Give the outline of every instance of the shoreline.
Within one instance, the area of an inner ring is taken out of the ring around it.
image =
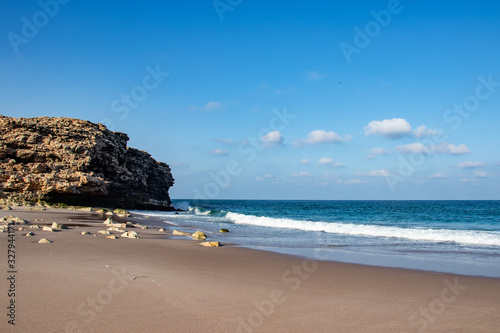
[[[103,236],[80,235],[85,229],[94,233],[105,228],[103,215],[93,212],[48,209],[44,211],[0,210],[0,216],[13,215],[34,223],[61,223],[71,227],[58,232],[35,230],[33,237],[24,237],[25,231],[15,231],[18,268],[16,326],[8,325],[5,314],[0,326],[13,331],[111,332],[130,331],[168,331],[189,332],[201,329],[241,332],[287,332],[320,331],[385,332],[389,331],[408,332],[449,330],[494,332],[500,324],[500,279],[316,260],[229,245],[218,248],[206,248],[189,239],[179,239],[170,232],[159,232],[157,228],[143,229],[135,228],[141,239],[107,239]],[[134,217],[123,219],[150,225],[164,226],[165,221]],[[7,304],[8,280],[3,278],[0,286],[3,304]],[[6,272],[7,242],[2,241],[1,258],[2,270]],[[42,236],[52,240],[53,244],[37,244]],[[7,233],[1,233],[2,240],[6,239]],[[45,221],[35,222],[36,217]]]
[[[457,257],[451,253],[446,253],[446,257],[430,252],[419,254],[417,250],[409,252],[401,252],[375,251],[371,248],[354,247],[340,243],[341,245],[306,246],[298,245],[292,240],[288,244],[282,243],[274,246],[269,242],[265,244],[253,241],[247,241],[253,239],[250,234],[243,234],[241,230],[238,232],[225,235],[219,240],[223,241],[227,236],[229,241],[249,249],[279,253],[311,259],[316,259],[316,252],[320,251],[322,256],[328,261],[358,264],[377,267],[386,267],[408,269],[423,271],[456,274],[467,276],[476,276],[500,278],[500,266],[493,259],[488,260],[484,257],[475,258],[470,255],[466,258],[461,252]],[[195,225],[183,222],[175,225],[177,221],[172,214],[156,214],[150,211],[137,211],[133,214],[144,215],[151,213],[163,223],[172,223],[177,227],[187,231],[194,230],[198,227],[208,229],[214,233],[214,229],[199,222]],[[236,224],[227,228],[235,228],[240,226]],[[323,238],[327,238],[329,234],[325,232]],[[185,211],[186,216],[190,215]],[[197,218],[198,214],[192,217]],[[270,233],[273,230],[268,228]]]

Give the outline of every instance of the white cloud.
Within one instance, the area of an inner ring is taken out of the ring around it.
[[[365,135],[378,135],[386,137],[392,139],[403,138],[401,137],[412,136],[418,138],[422,138],[435,136],[443,134],[441,130],[431,129],[424,125],[418,127],[414,130],[412,130],[412,126],[410,124],[406,119],[400,118],[394,118],[392,119],[387,119],[380,121],[372,121],[364,128],[365,132]]]
[[[218,148],[218,149],[211,150],[210,153],[213,155],[219,155],[221,156],[228,155],[228,151],[227,150],[223,150]]]
[[[433,174],[432,174],[428,176],[428,178],[441,179],[445,178],[447,177],[442,174],[438,172]]]
[[[332,159],[330,158],[328,158],[324,157],[326,158],[321,158],[318,160],[318,164],[321,165],[327,165],[331,167],[342,167],[344,166],[340,163],[336,162]]]
[[[369,172],[369,175],[375,177],[388,177],[389,175],[388,171],[384,169],[379,169],[381,170],[373,170]]]
[[[447,154],[456,155],[465,154],[470,152],[466,146],[462,144],[457,146],[449,143],[441,143],[437,145],[424,145],[420,142],[404,145],[400,145],[396,147],[396,151],[400,153],[415,154],[431,154],[435,153],[440,154]]]
[[[205,111],[209,111],[219,109],[221,107],[221,103],[213,101],[206,103],[203,109]]]
[[[275,177],[271,174],[264,174],[266,175],[256,177],[255,180],[256,181],[262,181],[266,179],[275,179]]]
[[[396,151],[400,153],[419,154],[424,154],[428,152],[429,151],[426,146],[425,146],[421,143],[417,142],[419,143],[413,143],[405,145],[400,145],[396,147]]]
[[[477,182],[477,179],[475,178],[461,178],[460,181],[463,182]]]
[[[369,153],[369,154],[366,158],[368,159],[372,159],[379,155],[383,155],[387,154],[387,150],[384,148],[372,148]]]
[[[303,164],[308,164],[311,162],[307,159],[303,158],[300,163]]]
[[[463,168],[475,168],[482,167],[486,166],[486,164],[482,162],[478,162],[466,161],[458,164],[458,167]]]
[[[265,146],[273,146],[282,144],[283,140],[283,138],[282,134],[278,131],[274,131],[264,135],[261,139],[261,140]]]
[[[311,175],[307,172],[298,172],[300,173],[296,173],[291,176],[293,177],[310,177]]]
[[[342,184],[351,185],[366,184],[367,182],[363,180],[359,179],[348,179],[350,180],[346,180],[342,181]]]
[[[376,177],[387,177],[389,176],[389,172],[388,171],[384,169],[379,169],[381,170],[374,170],[367,172],[360,172],[354,173],[359,176]]]
[[[346,135],[343,137],[332,131],[318,130],[314,130],[308,134],[307,139],[303,140],[302,141],[309,144],[326,143],[340,143],[347,142],[351,140],[351,136],[350,135]]]
[[[326,75],[326,74],[319,73],[318,71],[312,70],[314,71],[310,71],[306,72],[306,74],[307,78],[313,81],[317,81],[327,76]]]
[[[448,143],[441,143],[436,146],[436,152],[454,155],[465,154],[470,152],[468,148],[464,145],[462,144],[458,146]]]
[[[429,129],[424,125],[418,127],[417,128],[414,132],[414,134],[417,138],[430,137],[442,134],[442,132],[437,130]]]
[[[387,119],[380,121],[372,121],[364,128],[365,132],[365,135],[380,135],[389,138],[393,139],[402,137],[410,135],[412,133],[411,126],[405,119],[399,118],[395,118],[391,119]]]
[[[488,177],[489,177],[487,173],[484,171],[475,170],[474,172],[473,170],[473,174],[477,177],[483,178]]]

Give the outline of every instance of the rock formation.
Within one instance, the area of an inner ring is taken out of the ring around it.
[[[109,131],[104,125],[76,119],[43,117],[31,118],[13,118],[0,115],[0,198],[6,201],[26,203],[35,203],[41,200],[49,202],[73,205],[137,209],[173,210],[168,191],[174,182],[168,165],[155,160],[146,152],[127,147],[128,136],[123,133]]]

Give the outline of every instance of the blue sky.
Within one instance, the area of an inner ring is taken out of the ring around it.
[[[106,124],[110,129],[129,134],[129,145],[149,152],[156,159],[170,164],[176,183],[171,190],[172,198],[323,199],[500,199],[500,156],[498,151],[500,115],[500,4],[494,1],[277,1],[110,1],[44,0],[40,1],[4,1],[0,6],[0,68],[1,114],[17,117],[60,116],[79,118]]]

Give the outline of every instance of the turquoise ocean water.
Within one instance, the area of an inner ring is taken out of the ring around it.
[[[473,275],[500,277],[500,201],[308,201],[208,200],[204,201],[174,200],[175,207],[186,210],[178,214],[167,212],[137,212],[157,216],[172,225],[171,229],[194,228],[205,231],[211,240],[218,240],[224,243],[235,243],[246,247],[298,255],[314,259],[337,261],[383,266],[419,269]],[[231,230],[228,234],[217,233],[222,227]]]

